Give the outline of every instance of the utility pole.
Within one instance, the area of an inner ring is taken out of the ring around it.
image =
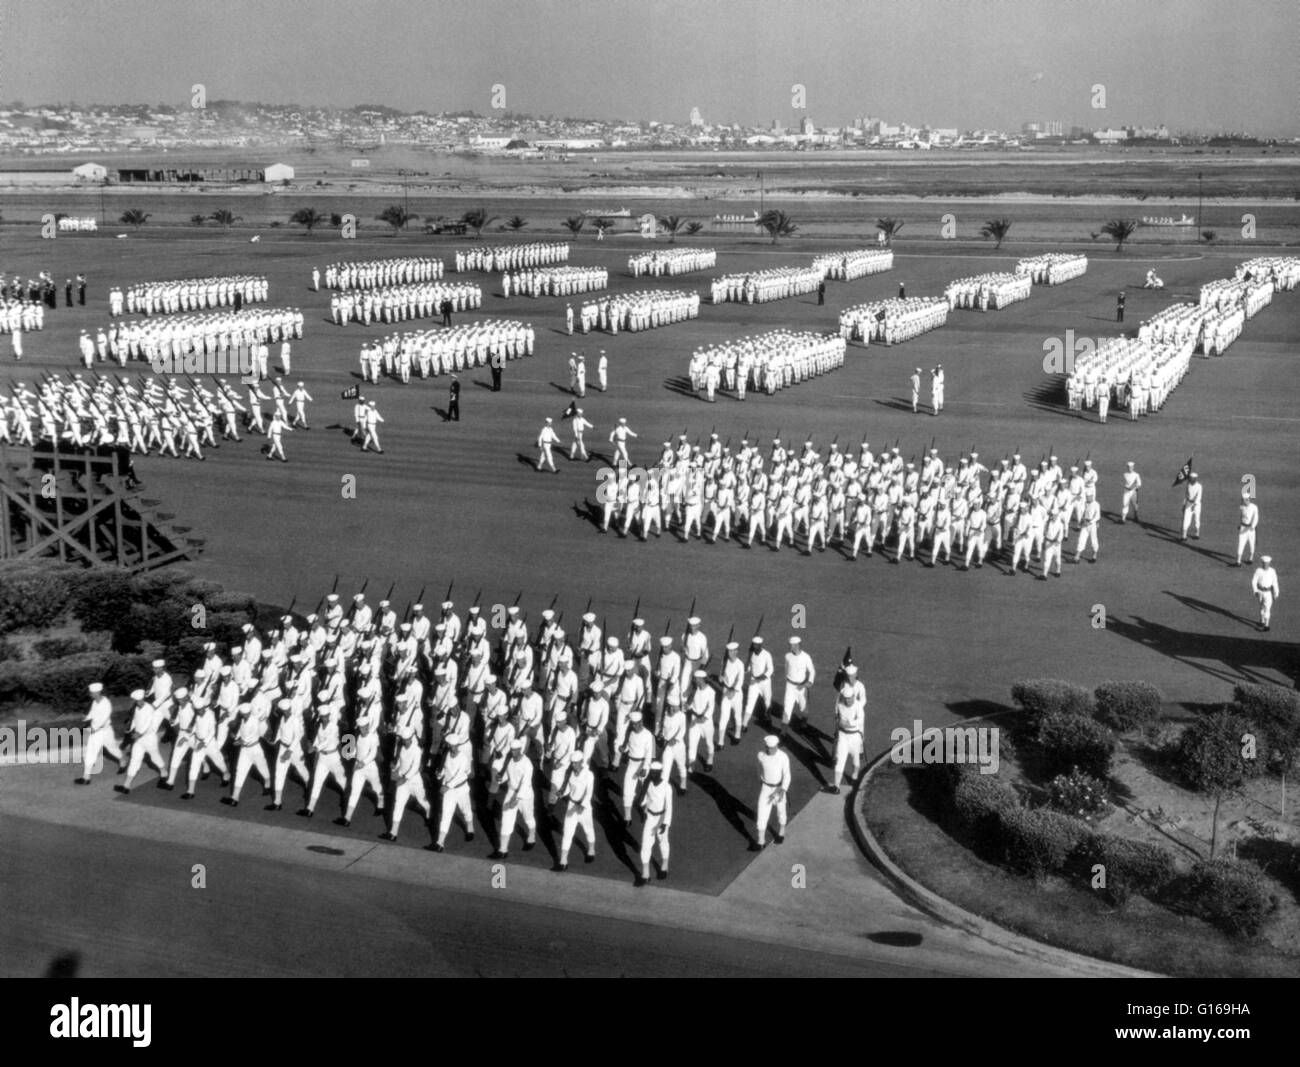
[[[1202,182],[1203,176],[1202,172],[1198,172],[1198,201],[1197,224],[1197,236],[1196,238],[1198,245],[1202,239],[1202,216],[1203,194],[1203,187]]]

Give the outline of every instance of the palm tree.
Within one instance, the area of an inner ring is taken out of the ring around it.
[[[484,208],[479,207],[469,210],[462,215],[460,222],[469,228],[474,230],[476,238],[481,236],[482,230],[500,216],[489,216]]]
[[[195,214],[190,217],[191,224],[197,227],[202,227],[207,220],[207,216],[200,214]]]
[[[679,216],[675,215],[657,216],[658,226],[669,234],[669,244],[674,243],[676,234],[683,226],[686,220]]]
[[[563,223],[564,227],[575,237],[579,234],[584,227],[586,220],[583,216],[571,216],[565,219]]]
[[[593,227],[603,239],[603,235],[614,228],[614,223],[612,219],[602,217],[595,219],[592,223]]]
[[[148,213],[145,213],[138,209],[129,209],[120,216],[120,222],[133,227],[137,230],[152,216]]]
[[[760,227],[772,236],[772,243],[776,244],[779,237],[791,235],[798,231],[798,226],[782,211],[775,209],[770,209],[764,213],[757,223]]]
[[[295,212],[289,219],[290,224],[301,225],[305,227],[306,231],[310,235],[316,226],[323,224],[326,220],[326,216],[312,207],[304,207]]]
[[[1207,229],[1201,232],[1201,237],[1208,243],[1213,243],[1217,236],[1217,231]]]
[[[237,221],[242,221],[242,217],[235,215],[227,209],[220,209],[211,214],[210,218],[224,228],[227,228]]]
[[[385,222],[392,227],[394,236],[407,225],[414,216],[401,206],[396,204],[386,207],[375,219]]]
[[[518,232],[525,228],[528,224],[528,220],[521,216],[515,215],[510,218],[506,224],[507,228],[513,231]]]
[[[884,235],[886,247],[892,248],[892,239],[903,229],[904,221],[889,217],[876,219],[876,228]]]
[[[1132,236],[1136,230],[1138,225],[1135,221],[1127,219],[1112,219],[1101,227],[1100,233],[1113,238],[1116,242],[1116,253],[1121,253],[1124,242]]]
[[[1004,217],[986,221],[980,232],[983,238],[993,237],[996,241],[995,250],[1000,249],[1001,245],[1012,225],[1011,220]]]
[[[688,235],[693,236],[698,235],[704,228],[704,223],[697,220],[687,223],[685,228]]]

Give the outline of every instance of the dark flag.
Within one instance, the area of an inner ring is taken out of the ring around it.
[[[1193,457],[1190,457],[1180,470],[1172,484],[1175,487],[1189,479],[1193,469]]]
[[[570,419],[576,414],[577,409],[576,400],[571,400],[561,417],[563,421]]]
[[[342,391],[340,399],[346,400],[357,399],[359,396],[359,385],[354,385]]]

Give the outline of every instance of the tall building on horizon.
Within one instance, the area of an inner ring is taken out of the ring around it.
[[[699,107],[692,107],[689,118],[689,124],[693,127],[702,127],[704,123]]]

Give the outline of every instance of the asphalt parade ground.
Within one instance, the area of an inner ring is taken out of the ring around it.
[[[365,584],[371,602],[388,592],[399,612],[420,594],[432,612],[449,587],[457,607],[520,604],[531,631],[552,600],[572,635],[587,604],[612,634],[626,635],[635,604],[652,634],[679,637],[694,604],[717,664],[729,633],[744,647],[759,625],[778,666],[789,636],[798,634],[818,667],[808,730],[793,749],[792,820],[829,775],[834,669],[849,647],[868,691],[866,754],[884,751],[896,726],[942,725],[1006,702],[1015,679],[1053,676],[1090,686],[1109,679],[1149,679],[1173,702],[1223,702],[1236,681],[1295,681],[1297,627],[1289,605],[1300,507],[1295,376],[1300,294],[1278,293],[1221,358],[1199,358],[1160,412],[1133,422],[1119,409],[1101,426],[1094,414],[1065,411],[1063,386],[1043,372],[1045,342],[1115,336],[1255,255],[1286,249],[1146,247],[1115,255],[1111,245],[1086,245],[1088,274],[997,312],[951,311],[946,326],[896,346],[850,344],[845,367],[777,393],[705,402],[688,393],[686,367],[693,348],[774,328],[835,332],[841,308],[897,294],[938,295],[953,277],[1013,268],[1016,259],[1045,249],[900,240],[893,271],[851,282],[828,281],[825,307],[812,295],[758,305],[702,305],[698,320],[633,334],[564,334],[564,298],[500,297],[499,274],[446,275],[485,286],[484,308],[454,322],[500,317],[532,323],[537,354],[506,363],[502,392],[491,392],[487,367],[463,372],[460,422],[445,422],[448,377],[362,386],[382,415],[380,456],[351,444],[352,402],[339,394],[359,381],[359,346],[393,331],[435,328],[436,319],[368,327],[328,323],[328,291],[310,291],[310,268],[338,260],[441,254],[473,240],[265,232],[255,245],[243,234],[145,228],[136,234],[7,239],[3,271],[89,277],[89,306],[48,312],[44,331],[26,335],[24,360],[5,367],[16,379],[77,367],[77,331],[107,325],[110,285],[206,274],[268,274],[272,307],[301,306],[307,319],[288,380],[307,384],[311,430],[285,434],[286,464],[265,459],[260,438],[207,451],[207,461],[137,458],[143,491],[207,541],[193,571],[277,608],[307,613],[334,584],[345,598]],[[797,550],[602,533],[590,513],[619,416],[633,428],[632,462],[651,466],[667,439],[757,441],[765,456],[776,434],[788,445],[899,447],[905,460],[935,446],[950,463],[974,447],[988,466],[1018,450],[1029,466],[1053,451],[1066,467],[1089,456],[1100,473],[1101,562],[1072,565],[1072,532],[1061,579],[1010,575],[1005,557],[992,557],[980,571],[848,556],[837,544],[809,555]],[[717,896],[746,869],[757,783],[753,759],[762,731],[751,728],[742,745],[719,753],[712,774],[696,776],[673,822],[673,887]],[[719,248],[718,269],[670,278],[631,279],[625,258],[651,244],[628,236],[598,243],[586,233],[572,241],[571,264],[609,267],[613,293],[646,288],[702,291],[715,273],[807,263],[811,254],[856,243],[687,238],[677,243]],[[364,800],[350,829],[333,826],[338,797],[328,790],[312,823],[294,816],[301,787],[291,784],[282,813],[264,813],[255,777],[236,812],[220,805],[215,775],[188,805],[144,779],[132,795],[103,804],[183,809],[210,819],[370,841],[383,829]],[[1261,515],[1258,552],[1272,554],[1283,588],[1270,633],[1257,631],[1249,568],[1231,568],[1242,476],[1255,476]],[[569,878],[632,879],[635,851],[616,826],[616,790],[598,813],[598,862],[585,868],[575,845]],[[590,463],[566,460],[569,353],[586,353]],[[1169,484],[1190,455],[1206,489],[1201,539],[1180,544],[1181,491]],[[940,363],[947,373],[945,411],[910,411],[908,375]],[[1121,473],[1130,458],[1142,474],[1141,523],[1117,524]],[[536,438],[546,415],[556,418],[558,474],[536,472]],[[429,837],[412,809],[395,847],[417,852]],[[485,857],[494,843],[483,833],[470,845],[453,829],[448,854]],[[529,855],[512,849],[512,864],[542,868],[554,861],[547,843]],[[609,392],[594,387],[600,349],[610,358]],[[1163,292],[1139,288],[1152,264],[1166,283]],[[1127,289],[1126,322],[1115,324],[1115,294]],[[841,819],[835,797],[817,810]],[[488,232],[486,244],[517,240]],[[519,240],[563,240],[540,232]],[[355,499],[340,490],[354,476]]]

